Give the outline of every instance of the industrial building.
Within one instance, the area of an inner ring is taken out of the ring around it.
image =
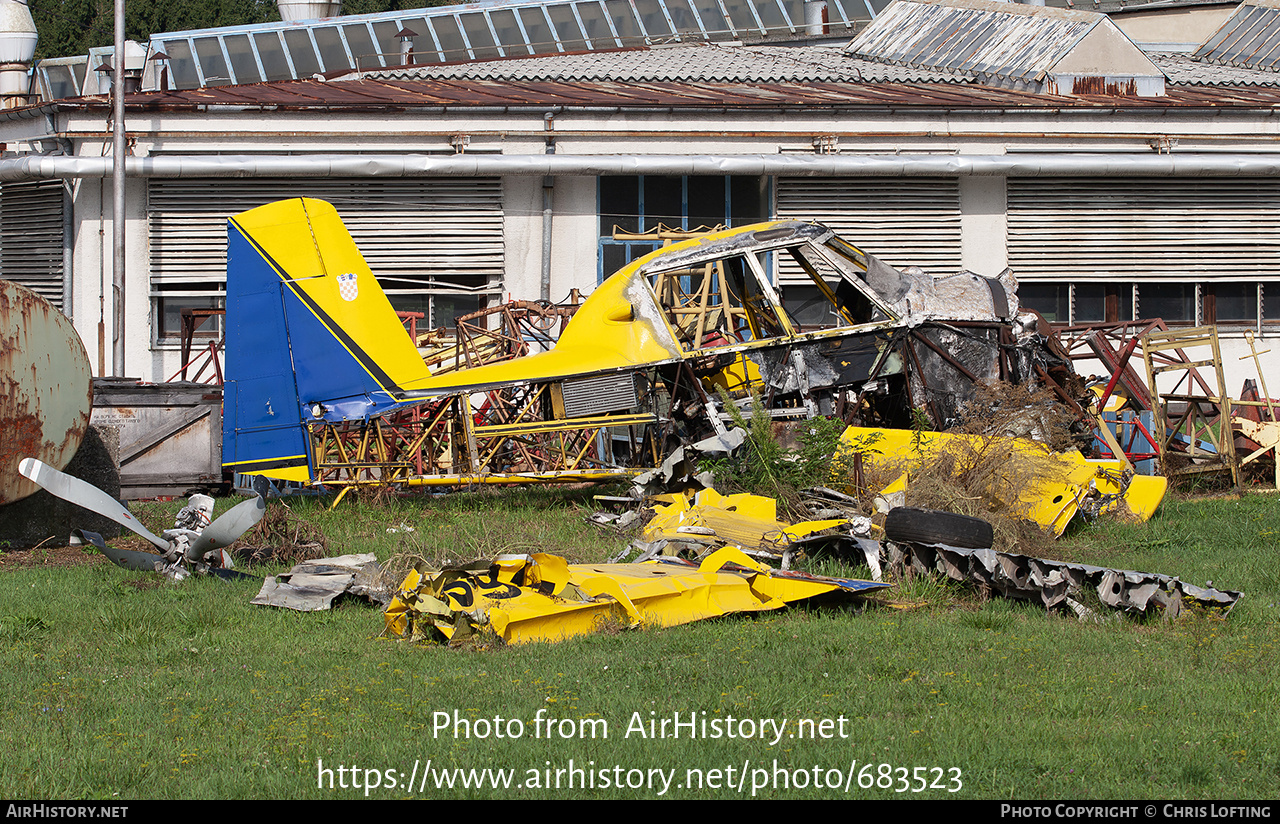
[[[140,90],[125,95],[126,171],[122,310],[115,311],[109,50],[36,65],[0,113],[0,276],[35,288],[71,315],[98,373],[163,381],[180,370],[178,312],[222,305],[228,215],[297,194],[334,203],[397,308],[424,312],[433,326],[507,298],[562,300],[574,289],[583,293],[654,242],[618,234],[664,226],[739,225],[772,217],[820,220],[888,263],[944,275],[962,268],[991,277],[1011,267],[1023,302],[1059,323],[1162,317],[1171,325],[1218,324],[1231,392],[1254,371],[1245,331],[1267,340],[1280,328],[1280,72],[1280,2],[1131,4],[1123,12],[1022,5],[981,0],[824,0],[550,0],[482,4],[159,35],[126,51],[127,73]],[[785,269],[773,273],[801,323],[808,296]],[[219,336],[215,318],[199,334]]]

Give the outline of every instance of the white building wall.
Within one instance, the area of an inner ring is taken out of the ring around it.
[[[558,302],[566,299],[571,289],[576,288],[584,295],[591,294],[597,284],[599,223],[598,219],[597,178],[585,176],[557,177],[555,189],[555,219],[553,227],[553,248],[551,290],[551,299]]]
[[[505,262],[505,296],[516,299],[537,299],[539,295],[542,246],[542,192],[541,179],[534,177],[506,177],[503,181]]]
[[[995,176],[969,176],[958,178],[961,215],[961,252],[962,266],[970,271],[986,276],[996,276],[1008,266],[1007,237],[1006,178]]]
[[[152,306],[150,296],[149,257],[149,235],[147,217],[147,196],[146,181],[142,179],[126,180],[125,202],[126,218],[125,245],[126,315],[124,328],[125,352],[124,376],[164,382],[181,367],[177,346],[165,350],[152,348]]]
[[[77,181],[72,207],[73,250],[71,255],[73,323],[85,346],[95,376],[115,375],[114,346],[117,332],[113,293],[113,203],[111,178],[83,178]],[[166,360],[163,352],[152,352],[148,265],[148,236],[146,218],[146,184],[142,179],[126,179],[125,202],[125,351],[124,376],[162,382],[169,374],[160,375]]]
[[[575,287],[584,296],[591,293],[597,285],[598,251],[597,178],[589,176],[565,176],[554,178],[552,193],[553,219],[552,224],[550,283],[550,300],[563,303]],[[504,200],[508,209],[505,219],[506,249],[506,292],[510,298],[518,300],[536,300],[541,298],[543,226],[543,178],[534,176],[504,178]]]
[[[82,178],[75,182],[71,224],[73,234],[71,264],[72,321],[86,349],[94,376],[110,375],[112,369],[111,348],[112,322],[110,301],[99,301],[104,294],[102,284],[110,284],[110,251],[102,246],[109,242],[112,230],[108,215],[103,212],[110,207],[109,185],[105,190],[102,179]],[[100,320],[102,324],[101,343],[99,330]]]

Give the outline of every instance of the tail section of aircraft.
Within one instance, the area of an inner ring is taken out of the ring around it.
[[[228,222],[226,377],[224,386],[223,465],[236,471],[310,482],[307,421],[362,420],[416,401],[425,395],[419,387],[430,377],[427,368],[334,208],[324,201],[297,197],[234,215]]]

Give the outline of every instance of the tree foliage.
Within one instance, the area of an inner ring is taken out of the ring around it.
[[[145,43],[155,33],[264,23],[281,20],[275,0],[127,0],[125,8],[125,38]],[[36,59],[87,54],[90,48],[111,45],[113,41],[114,0],[27,0],[39,34]],[[344,0],[342,14],[359,14],[396,11],[448,4],[448,0]]]

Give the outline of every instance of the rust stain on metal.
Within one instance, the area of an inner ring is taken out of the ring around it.
[[[60,469],[72,459],[87,430],[92,399],[91,375],[87,354],[70,322],[40,296],[16,284],[0,280],[0,389],[0,491],[0,505],[25,498],[39,488],[19,475],[16,466],[24,457],[34,457]]]
[[[685,81],[653,81],[486,79],[448,80],[444,79],[288,81],[127,95],[129,109],[148,111],[180,111],[220,105],[261,106],[277,111],[334,110],[384,112],[427,107],[536,107],[550,105],[572,107],[753,108],[786,109],[873,106],[944,106],[948,108],[1038,106],[1085,108],[1115,105],[1117,96],[1132,108],[1235,107],[1260,108],[1280,104],[1280,88],[1250,87],[1247,92],[1231,87],[1171,87],[1163,98],[1137,98],[1135,81],[1107,83],[1103,77],[1082,78],[1074,91],[1077,96],[1045,94],[968,83],[822,82],[720,83]],[[107,97],[89,97],[59,103],[89,109],[108,109]]]
[[[1116,82],[1108,82],[1105,77],[1096,76],[1078,77],[1073,79],[1072,94],[1084,94],[1131,97],[1138,94],[1136,80],[1130,79],[1122,83]]]

